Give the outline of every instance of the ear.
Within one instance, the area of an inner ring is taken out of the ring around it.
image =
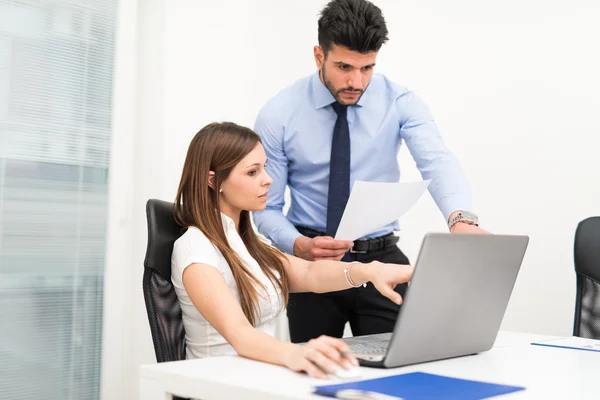
[[[323,65],[325,61],[325,56],[323,51],[320,46],[314,46],[314,51],[313,49],[316,65],[318,70],[321,70]]]
[[[209,171],[208,184],[210,188],[214,189],[214,180],[215,172],[213,171]]]

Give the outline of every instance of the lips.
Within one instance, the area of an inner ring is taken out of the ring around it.
[[[267,197],[268,193],[269,192],[265,192],[265,193],[259,196],[259,198],[263,198]]]

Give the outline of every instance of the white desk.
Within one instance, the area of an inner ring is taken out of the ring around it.
[[[362,379],[419,371],[501,384],[524,386],[526,390],[506,395],[502,398],[513,399],[600,399],[600,353],[529,345],[532,341],[547,340],[554,337],[501,331],[494,346],[490,351],[476,355],[392,369],[380,369],[362,368]],[[340,379],[324,381],[289,371],[285,368],[237,357],[218,357],[203,359],[141,366],[140,399],[169,399],[171,394],[205,400],[228,399],[268,400],[273,399],[326,399],[312,394],[313,385],[339,383]]]

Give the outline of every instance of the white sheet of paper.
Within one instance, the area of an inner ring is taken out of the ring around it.
[[[563,338],[543,341],[539,342],[533,342],[532,345],[545,346],[571,349],[592,351],[596,352],[600,352],[600,340],[596,340],[578,337],[567,337]]]
[[[355,181],[336,234],[335,239],[352,241],[360,238],[398,219],[412,208],[428,187],[430,180],[413,182],[377,182]]]

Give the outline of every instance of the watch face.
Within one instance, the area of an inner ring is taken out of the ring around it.
[[[478,218],[477,215],[471,212],[467,211],[460,212],[464,218],[470,221],[472,221],[476,223],[478,222]]]

